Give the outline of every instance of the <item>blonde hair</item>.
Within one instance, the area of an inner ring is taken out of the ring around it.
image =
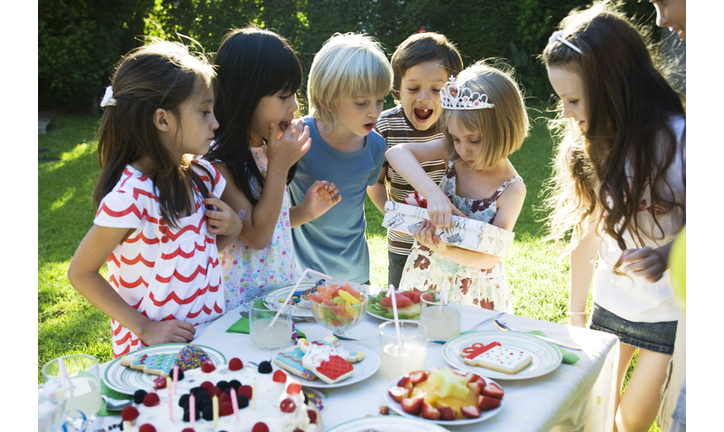
[[[311,66],[308,83],[308,99],[310,106],[309,114],[313,117],[318,118],[328,125],[333,126],[335,122],[334,113],[342,99],[349,96],[356,97],[365,95],[386,96],[391,89],[393,74],[390,64],[379,43],[369,36],[352,33],[341,34],[337,33],[327,41],[316,55]]]
[[[474,92],[487,94],[489,103],[495,104],[493,108],[455,111],[445,109],[441,118],[444,128],[449,158],[453,159],[457,157],[456,151],[447,127],[454,116],[467,129],[480,132],[482,149],[475,162],[473,169],[489,168],[519,149],[528,133],[529,123],[521,91],[513,78],[512,67],[507,72],[494,67],[481,60],[462,71],[455,80]]]

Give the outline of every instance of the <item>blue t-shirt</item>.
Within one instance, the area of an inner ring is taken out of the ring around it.
[[[348,281],[363,283],[369,281],[369,252],[365,234],[366,222],[364,212],[364,203],[366,195],[366,188],[373,185],[377,182],[385,157],[386,144],[383,138],[374,131],[370,132],[362,149],[352,153],[344,153],[334,148],[324,141],[318,132],[316,121],[310,117],[304,117],[304,124],[310,127],[311,149],[299,160],[294,178],[288,188],[293,206],[302,202],[309,187],[317,180],[326,180],[336,185],[343,199],[320,217],[297,227],[292,230],[298,271],[301,272],[308,268]]]

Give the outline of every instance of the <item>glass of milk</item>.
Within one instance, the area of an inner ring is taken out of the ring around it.
[[[277,319],[273,321],[277,311],[269,310],[259,302],[258,304],[250,303],[249,317],[250,323],[250,334],[252,342],[258,347],[266,350],[283,348],[291,339],[292,335],[292,316],[286,309],[282,310]]]
[[[85,354],[73,354],[52,360],[44,365],[42,369],[44,390],[47,395],[64,392],[65,405],[64,409],[69,416],[77,418],[84,425],[83,430],[97,419],[95,415],[101,407],[101,387],[98,361],[95,357]]]
[[[421,297],[421,310],[420,321],[427,327],[427,340],[446,341],[459,335],[461,331],[461,307],[462,295],[458,292],[443,292],[446,298],[443,300],[441,291],[431,291],[424,293]]]
[[[381,371],[389,380],[411,372],[426,369],[426,348],[427,344],[426,333],[426,326],[419,321],[399,320],[400,338],[398,339],[394,321],[387,321],[379,326],[380,338],[380,349]]]

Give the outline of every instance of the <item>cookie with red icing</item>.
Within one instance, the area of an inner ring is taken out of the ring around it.
[[[487,345],[480,343],[475,343],[468,347],[464,347],[460,353],[464,363],[473,366],[477,366],[509,374],[515,374],[526,368],[532,361],[532,355],[525,350],[518,348],[507,347],[502,345],[498,342],[493,342]]]

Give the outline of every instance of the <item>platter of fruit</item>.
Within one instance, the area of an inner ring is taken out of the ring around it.
[[[413,418],[421,418],[445,426],[462,425],[480,422],[495,416],[504,406],[504,390],[496,382],[473,373],[454,370],[446,366],[442,368],[436,367],[429,370],[414,371],[395,380],[388,386],[385,396],[389,407],[402,416]]]
[[[342,336],[346,330],[350,329],[359,323],[367,310],[368,296],[364,293],[357,290],[348,283],[342,285],[334,284],[317,286],[315,291],[308,295],[312,314],[316,321],[324,327],[330,330],[335,334]]]
[[[397,304],[399,319],[419,320],[421,307],[421,297],[423,292],[414,287],[411,291],[399,291],[395,292],[395,297]],[[384,320],[394,320],[392,300],[387,290],[381,290],[376,296],[370,295],[367,308],[367,313],[373,317]]]

